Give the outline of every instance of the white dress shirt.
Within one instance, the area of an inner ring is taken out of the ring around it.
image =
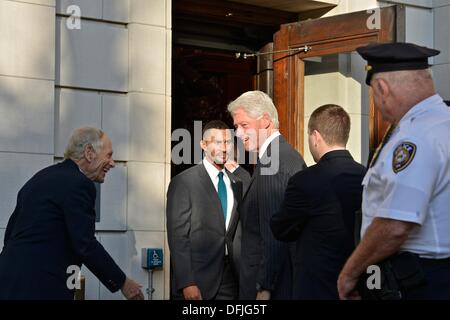
[[[260,148],[259,151],[259,159],[261,159],[266,151],[270,143],[276,138],[281,135],[279,131],[275,131],[277,132],[272,133],[264,142]]]
[[[234,202],[234,196],[233,191],[231,187],[231,182],[227,174],[225,169],[220,171],[204,157],[203,163],[210,177],[217,192],[218,192],[218,186],[219,180],[218,176],[219,172],[223,172],[223,179],[226,187],[227,195],[227,209],[225,225],[227,231],[232,213]]]

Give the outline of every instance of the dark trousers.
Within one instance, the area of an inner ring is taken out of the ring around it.
[[[238,282],[231,266],[231,262],[229,258],[225,256],[224,261],[224,269],[222,279],[217,293],[212,300],[234,300],[238,298]],[[184,300],[182,292],[176,294],[172,294],[171,300]]]
[[[419,258],[420,264],[425,274],[426,281],[426,285],[415,289],[405,293],[405,299],[410,300],[450,300],[450,258],[440,260]]]
[[[214,300],[234,300],[238,298],[238,286],[236,277],[232,269],[231,264],[232,263],[228,257],[225,257],[224,262],[224,270],[221,283],[218,292],[214,298]]]

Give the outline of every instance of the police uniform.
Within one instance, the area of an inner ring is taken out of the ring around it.
[[[387,138],[376,153],[363,182],[364,189],[362,207],[363,215],[361,237],[376,217],[415,223],[419,226],[414,229],[399,250],[417,254],[429,285],[425,289],[409,297],[423,299],[450,298],[450,110],[440,96],[436,94],[420,102],[409,110],[389,133]],[[438,51],[410,44],[397,43],[371,46],[357,49],[359,53],[368,61],[367,83],[370,84],[371,77],[377,72],[424,69],[428,67],[428,57],[438,54]]]

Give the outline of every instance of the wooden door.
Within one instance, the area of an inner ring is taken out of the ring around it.
[[[383,8],[378,11],[364,11],[329,17],[282,25],[280,29],[274,36],[274,51],[298,48],[306,45],[312,48],[307,52],[285,53],[274,54],[274,101],[278,109],[280,121],[280,129],[282,133],[295,148],[303,154],[304,148],[304,88],[305,58],[328,56],[333,54],[348,53],[359,47],[375,42],[381,43],[385,42],[404,41],[404,6],[398,5]],[[377,146],[383,135],[387,125],[381,118],[380,114],[375,111],[370,92],[369,95],[369,106],[366,106],[369,111],[369,148],[373,149]],[[374,16],[376,20],[370,21]],[[375,24],[368,24],[375,21]]]

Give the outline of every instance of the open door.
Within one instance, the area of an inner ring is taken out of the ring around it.
[[[293,51],[274,55],[274,100],[279,112],[281,131],[291,144],[308,159],[309,155],[307,143],[305,144],[307,122],[312,111],[322,104],[328,103],[341,104],[352,116],[352,130],[360,130],[360,140],[354,139],[349,142],[349,149],[356,154],[355,159],[365,164],[369,155],[367,151],[371,152],[381,140],[387,126],[374,107],[370,89],[365,83],[365,61],[355,52],[356,48],[375,42],[383,42],[404,41],[404,6],[397,5],[388,7],[282,25],[280,30],[274,36],[274,51],[299,48],[305,46],[312,47],[308,52]]]

